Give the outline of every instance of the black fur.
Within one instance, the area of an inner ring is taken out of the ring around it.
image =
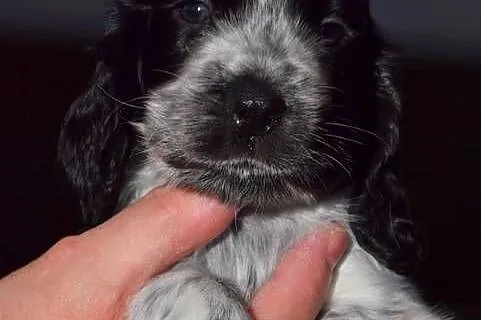
[[[77,191],[86,223],[93,226],[116,213],[121,188],[133,159],[138,142],[134,130],[128,122],[142,119],[143,110],[126,106],[130,104],[141,106],[140,100],[130,101],[143,97],[154,87],[170,79],[168,73],[158,73],[155,69],[176,72],[185,57],[193,47],[200,31],[184,25],[168,12],[169,4],[152,1],[113,0],[107,13],[107,26],[104,40],[97,46],[98,64],[90,89],[73,104],[66,117],[59,144],[59,158],[71,182]],[[351,211],[363,219],[352,225],[355,235],[362,246],[392,270],[404,274],[411,273],[416,263],[419,251],[405,196],[393,170],[393,161],[397,150],[401,109],[401,99],[395,83],[393,55],[377,35],[370,19],[359,13],[368,10],[367,1],[357,0],[344,5],[344,1],[330,1],[331,8],[335,8],[356,32],[356,39],[341,49],[323,54],[323,59],[330,61],[333,85],[341,90],[331,93],[332,105],[346,105],[350,108],[334,108],[326,116],[332,124],[326,128],[330,133],[358,140],[360,144],[331,141],[352,156],[345,161],[353,173],[351,178],[341,169],[329,172],[327,188],[315,179],[300,188],[317,188],[316,197],[323,198],[336,193],[349,191],[352,202]],[[302,0],[299,6],[312,14],[323,7],[319,1]],[[239,1],[217,1],[220,8],[232,8],[238,5]],[[238,201],[219,188],[214,190],[225,200]]]

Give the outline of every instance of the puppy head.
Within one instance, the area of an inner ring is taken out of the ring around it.
[[[289,204],[309,203],[342,192],[357,200],[350,211],[362,219],[352,228],[360,244],[394,270],[403,273],[411,267],[418,254],[413,230],[406,208],[406,203],[391,166],[397,145],[400,102],[393,80],[391,55],[373,29],[367,0],[110,0],[105,37],[97,47],[98,62],[92,85],[71,107],[66,115],[59,142],[59,158],[71,183],[78,193],[83,214],[87,223],[95,225],[118,211],[120,189],[130,178],[130,165],[139,153],[146,156],[140,161],[146,170],[135,188],[171,183],[213,193],[239,206],[285,206]],[[132,125],[135,121],[141,132],[141,140]],[[138,103],[142,97],[148,97],[145,104]]]
[[[80,195],[83,213],[94,221],[115,210],[122,183],[139,145],[146,158],[142,159],[151,185],[167,183],[191,187],[216,194],[225,200],[240,206],[273,206],[306,203],[353,188],[359,192],[380,172],[395,149],[397,142],[397,120],[399,105],[382,43],[374,33],[367,0],[343,1],[246,0],[230,1],[223,0],[137,1],[112,0],[105,38],[98,47],[99,60],[92,87],[72,106],[67,114],[59,145],[59,156],[70,180]],[[138,109],[125,102],[148,96],[147,102]],[[137,122],[141,132],[141,140],[128,122]]]
[[[169,32],[158,40],[178,65],[147,61],[150,69],[144,69],[149,79],[155,79],[155,73],[173,76],[169,79],[153,81],[145,116],[140,125],[144,148],[148,151],[147,162],[151,172],[164,171],[162,182],[186,186],[217,194],[225,200],[240,206],[275,206],[311,202],[352,186],[358,165],[361,145],[369,153],[369,145],[376,143],[372,118],[379,116],[373,109],[376,99],[375,63],[372,50],[375,43],[372,32],[367,1],[297,1],[289,0],[197,1],[187,0],[159,8],[157,20],[169,21]],[[362,159],[369,158],[370,154],[363,154]]]

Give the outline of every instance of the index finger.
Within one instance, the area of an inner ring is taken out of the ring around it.
[[[133,272],[138,277],[137,271],[144,275],[140,278],[148,278],[166,269],[183,257],[189,254],[218,236],[226,229],[233,219],[233,210],[222,204],[217,200],[193,193],[171,188],[155,190],[105,223],[81,235],[84,245],[91,247],[101,256],[102,266],[106,272],[118,271],[123,272],[116,267],[120,264],[125,265],[124,272]],[[117,276],[122,279],[122,274]]]

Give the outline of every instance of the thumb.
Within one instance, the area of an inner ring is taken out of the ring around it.
[[[253,300],[251,306],[251,313],[256,320],[310,320],[314,319],[320,311],[328,293],[331,276],[334,268],[346,249],[348,241],[346,232],[338,226],[328,230],[318,231],[308,236],[297,244],[284,255],[278,267],[274,272],[269,282],[260,288]]]

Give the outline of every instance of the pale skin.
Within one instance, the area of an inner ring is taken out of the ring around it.
[[[107,222],[80,235],[63,239],[35,261],[0,280],[0,319],[21,320],[83,320],[87,319],[104,320],[125,320],[125,313],[129,298],[154,276],[166,270],[176,262],[222,233],[234,220],[234,211],[214,199],[174,189],[157,189]],[[334,226],[328,229],[316,231],[295,245],[284,255],[269,281],[260,288],[251,302],[249,311],[254,320],[313,320],[320,309],[328,291],[332,271],[347,246],[347,235],[341,228]]]

